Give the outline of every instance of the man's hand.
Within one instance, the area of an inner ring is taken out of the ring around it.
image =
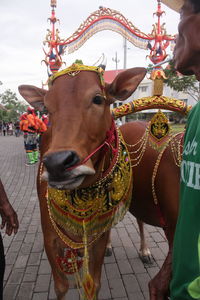
[[[13,233],[16,234],[18,230],[19,225],[18,218],[16,213],[9,202],[8,202],[1,205],[0,206],[0,213],[2,220],[1,228],[2,230],[5,226],[6,231],[5,231],[9,236]]]

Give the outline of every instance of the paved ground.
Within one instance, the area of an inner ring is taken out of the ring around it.
[[[8,237],[3,234],[4,243],[6,258],[6,268],[4,290],[4,300],[50,300],[55,299],[53,285],[53,281],[50,268],[43,246],[43,238],[41,230],[39,209],[35,181],[37,166],[33,166],[29,167],[25,166],[25,153],[23,147],[23,137],[17,138],[13,136],[0,137],[0,175],[10,200],[18,215],[20,223],[19,233],[16,236]],[[112,231],[112,239],[114,254],[112,257],[106,258],[103,268],[102,281],[102,287],[100,293],[100,300],[136,300],[149,299],[148,294],[148,281],[157,273],[165,258],[168,248],[163,232],[159,229],[151,226],[146,226],[146,236],[153,258],[154,262],[151,266],[145,267],[138,257],[139,241],[138,229],[136,225],[135,218],[128,213],[122,222],[115,227]],[[79,298],[77,290],[71,288],[65,300],[78,300]]]

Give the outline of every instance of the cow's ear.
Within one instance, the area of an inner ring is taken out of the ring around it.
[[[37,109],[42,111],[44,108],[44,98],[46,94],[47,90],[43,89],[30,85],[20,85],[18,88],[19,92],[24,99],[32,106]]]
[[[117,100],[123,101],[125,100],[132,95],[132,94],[136,89],[140,82],[142,81],[146,74],[146,70],[145,68],[141,68],[137,67],[139,68],[132,68],[122,72],[117,75],[111,84],[106,84],[106,89],[105,87],[107,99],[108,99],[111,103]]]

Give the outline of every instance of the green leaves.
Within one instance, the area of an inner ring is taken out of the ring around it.
[[[187,93],[197,101],[199,100],[200,94],[200,88],[199,83],[194,75],[189,76],[185,76],[179,73],[175,70],[173,62],[170,62],[168,66],[164,71],[167,78],[167,79],[163,81],[170,87],[176,91],[181,92]]]
[[[14,122],[18,120],[20,115],[24,112],[26,111],[27,105],[26,105],[19,101],[16,95],[16,93],[14,93],[9,89],[5,90],[1,95],[0,93],[0,101],[6,109],[6,111],[0,110],[0,120],[4,121],[5,122]]]

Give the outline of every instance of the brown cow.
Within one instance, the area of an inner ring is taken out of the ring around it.
[[[58,299],[63,299],[68,289],[68,282],[65,275],[58,266],[56,259],[56,255],[62,256],[67,243],[66,239],[71,241],[72,248],[79,243],[83,246],[83,235],[75,235],[62,224],[56,224],[56,220],[49,216],[46,193],[48,185],[43,180],[47,181],[50,186],[59,190],[67,190],[71,195],[77,191],[86,189],[97,182],[104,182],[104,175],[109,177],[106,172],[111,169],[111,174],[113,169],[110,165],[116,156],[117,135],[110,111],[110,104],[117,100],[123,101],[132,94],[147,72],[144,68],[133,68],[120,73],[111,84],[104,84],[102,80],[101,68],[73,66],[56,74],[51,81],[52,85],[48,91],[33,86],[23,85],[19,87],[20,94],[34,107],[46,106],[49,112],[51,126],[43,136],[41,156],[43,161],[39,168],[38,179],[38,192],[40,203],[41,219],[46,252],[51,265],[55,284],[55,289]],[[169,243],[169,253],[159,273],[149,284],[151,300],[166,300],[171,272],[171,249],[174,231],[177,217],[179,181],[179,168],[175,164],[171,151],[168,147],[162,156],[162,163],[158,169],[155,184],[156,192],[159,202],[156,206],[152,193],[152,173],[159,154],[147,144],[141,163],[134,168],[133,179],[134,186],[130,211],[134,216],[148,224],[164,227]],[[102,231],[89,247],[89,271],[94,281],[97,295],[100,287],[101,268],[103,263],[106,245],[109,235],[109,227],[103,227]],[[142,122],[122,125],[121,132],[127,145],[133,145],[142,137],[146,128]],[[110,183],[105,183],[107,188],[106,192],[110,195]],[[134,153],[131,153],[131,147],[127,146],[130,152],[131,160],[134,160]],[[91,236],[88,237],[89,244],[93,235],[91,230]]]

